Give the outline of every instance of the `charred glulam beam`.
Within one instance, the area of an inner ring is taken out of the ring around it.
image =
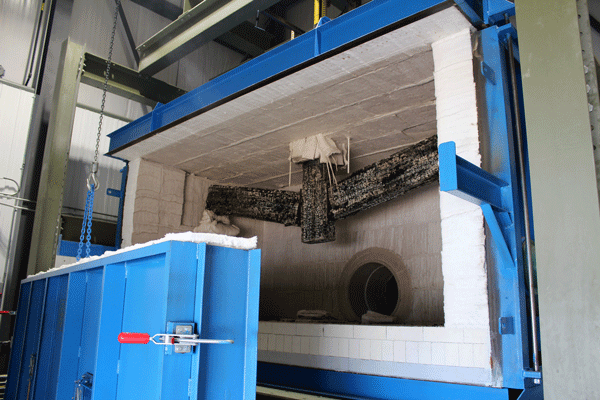
[[[314,160],[303,163],[303,172],[301,214],[301,226],[302,230],[301,239],[303,243],[314,244],[335,241],[335,228],[334,221],[330,220],[328,210],[329,206],[328,197],[328,181],[326,168],[326,164],[321,164],[319,160]]]
[[[288,191],[262,189],[256,188],[224,186],[222,185],[212,185],[209,189],[207,200],[206,209],[210,210],[219,215],[234,215],[283,224],[287,226],[292,225],[300,226],[300,193]]]
[[[334,220],[342,219],[390,200],[417,188],[439,179],[439,173],[437,143],[437,134],[394,154],[387,158],[365,167],[357,171],[336,185],[332,185],[329,190],[330,213]]]

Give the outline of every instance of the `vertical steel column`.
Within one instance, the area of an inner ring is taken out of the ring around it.
[[[67,40],[62,45],[61,59],[53,99],[53,103],[47,135],[34,223],[28,268],[28,274],[33,274],[53,268],[58,238],[66,171],[70,148],[72,131],[84,50],[82,46]]]
[[[525,388],[523,372],[529,368],[529,347],[525,282],[523,269],[524,259],[522,252],[521,239],[524,235],[523,214],[520,203],[519,180],[517,164],[512,161],[517,159],[513,128],[513,118],[510,106],[510,85],[508,60],[506,56],[506,36],[515,34],[514,28],[508,24],[501,27],[492,26],[481,31],[481,45],[483,58],[481,68],[485,81],[485,98],[487,110],[487,128],[489,132],[488,138],[487,171],[508,184],[502,192],[502,198],[505,211],[494,210],[490,207],[482,207],[491,230],[496,220],[502,233],[499,237],[504,237],[509,256],[492,240],[489,252],[498,287],[497,304],[499,334],[493,333],[494,339],[499,341],[501,371],[503,386],[511,388]]]
[[[530,320],[532,344],[532,356],[534,371],[538,372],[540,368],[539,353],[538,355],[539,344],[537,314],[537,308],[534,284],[534,273],[532,243],[532,234],[530,220],[530,211],[528,197],[528,189],[526,173],[525,151],[523,141],[523,136],[521,126],[521,118],[516,71],[513,48],[513,37],[509,35],[507,44],[510,69],[514,112],[517,154],[517,158],[519,169],[519,179],[521,187],[525,241],[527,270],[529,296]]]
[[[548,400],[574,398],[600,398],[600,364],[597,359],[600,315],[600,216],[592,138],[576,1],[570,0],[542,1],[516,0],[516,9],[529,156],[533,210],[536,239],[536,250],[544,383],[544,398]]]

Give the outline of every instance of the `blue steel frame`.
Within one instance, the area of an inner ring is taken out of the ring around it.
[[[59,243],[58,250],[57,254],[63,256],[76,257],[79,244],[78,242],[69,241],[60,239]],[[109,246],[105,246],[96,244],[90,244],[90,256],[98,256],[103,254],[107,251],[113,251],[117,249],[117,248]]]
[[[170,126],[174,122],[188,119],[241,95],[335,54],[370,39],[375,36],[407,24],[428,14],[452,6],[454,2],[446,0],[422,0],[418,1],[374,0],[331,21],[324,20],[320,26],[232,70],[164,105],[160,104],[150,113],[109,134],[110,139],[109,155],[147,138]]]
[[[486,25],[494,25],[501,21],[504,21],[507,16],[513,16],[515,12],[514,2],[503,0],[455,0],[456,4],[460,7],[463,12],[470,20],[473,25],[479,27]]]
[[[281,365],[258,362],[258,369],[259,385],[283,389],[292,388],[297,391],[318,395],[334,396],[336,398],[353,399],[394,400],[398,399],[407,400],[510,400],[508,389],[414,380],[357,374]]]
[[[349,46],[354,46],[370,37],[409,23],[427,13],[433,13],[456,3],[476,27],[484,23],[490,25],[504,20],[506,16],[514,15],[514,4],[507,0],[424,0],[415,1],[375,0],[332,20],[323,17],[316,28],[228,72],[164,105],[159,103],[152,112],[109,134],[110,139],[109,155],[157,133],[177,121],[190,118],[254,89],[311,64],[333,55]]]
[[[491,255],[497,272],[499,309],[500,317],[498,322],[501,345],[503,385],[508,388],[525,389],[520,398],[541,398],[541,385],[534,382],[541,379],[541,373],[532,371],[530,356],[530,328],[527,315],[528,308],[522,242],[524,235],[521,193],[516,162],[514,124],[522,121],[513,121],[511,107],[510,76],[508,71],[506,46],[509,35],[516,39],[516,30],[508,24],[500,27],[493,26],[481,31],[481,43],[483,56],[482,73],[485,77],[485,89],[488,121],[490,157],[490,171],[486,172],[457,156],[454,142],[442,143],[439,148],[440,170],[440,188],[475,204],[480,205],[492,237]],[[518,50],[515,54],[518,60]]]
[[[72,399],[77,380],[87,373],[93,374],[92,398],[102,399],[162,398],[167,399],[227,398],[255,399],[258,320],[258,301],[260,273],[260,250],[240,250],[186,242],[168,241],[94,260],[28,278],[22,281],[15,331],[11,351],[6,398],[16,400]],[[155,333],[165,333],[168,322],[193,321],[202,339],[234,339],[231,345],[199,345],[192,353],[167,355],[164,346],[120,344],[116,339],[121,331]]]

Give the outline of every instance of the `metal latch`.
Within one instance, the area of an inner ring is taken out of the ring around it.
[[[74,400],[86,400],[91,399],[92,395],[93,374],[89,373],[85,373],[80,380],[75,381],[75,391]]]
[[[174,346],[174,352],[182,354],[191,352],[191,347],[200,344],[233,344],[235,341],[228,339],[224,340],[220,339],[200,339],[198,334],[193,334],[193,325],[175,325],[175,333],[161,333],[151,336],[147,333],[141,333],[123,332],[119,334],[118,341],[123,344],[146,344],[150,342],[159,345]]]

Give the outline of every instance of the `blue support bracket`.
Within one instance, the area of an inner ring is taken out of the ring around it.
[[[121,191],[116,189],[108,188],[106,192],[107,195],[110,196],[120,198],[121,196]]]
[[[501,267],[515,269],[515,264],[514,259],[511,254],[502,230],[501,225],[492,208],[489,204],[480,204],[482,212],[490,230],[493,239],[497,247],[501,261]]]
[[[524,378],[535,379],[541,379],[542,377],[541,371],[537,371],[526,370],[523,372],[523,376]]]
[[[501,211],[509,211],[503,201],[502,191],[509,186],[507,183],[456,155],[456,146],[454,142],[447,142],[440,144],[439,149],[440,190],[454,194],[454,195],[477,205],[488,204]]]

